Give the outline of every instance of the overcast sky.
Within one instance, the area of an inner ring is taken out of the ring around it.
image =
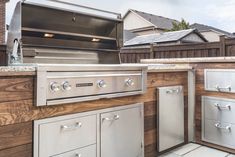
[[[68,1],[79,4],[88,6],[107,10],[121,13],[124,15],[128,9],[135,9],[141,11],[158,15],[179,20],[183,18],[191,24],[195,23],[200,23],[212,26],[231,32],[235,32],[235,0],[63,0]],[[15,5],[18,0],[11,0],[7,5],[7,13],[6,15],[8,25]],[[44,2],[47,0],[29,0],[31,1]]]

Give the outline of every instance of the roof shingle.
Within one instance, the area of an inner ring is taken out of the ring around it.
[[[194,29],[190,29],[186,30],[176,31],[170,32],[166,32],[162,34],[154,34],[138,36],[126,42],[125,42],[124,46],[142,45],[154,43],[174,42],[177,41],[181,40],[181,39],[193,32],[194,32],[198,31]],[[201,36],[202,39],[206,41],[206,39],[205,39]]]

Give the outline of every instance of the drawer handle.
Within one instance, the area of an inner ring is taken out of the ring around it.
[[[82,123],[80,122],[78,122],[74,125],[69,126],[67,125],[63,125],[62,124],[61,129],[65,131],[71,130],[75,130],[82,127]]]
[[[120,116],[118,115],[114,115],[113,118],[103,118],[102,121],[115,121],[120,119]]]
[[[76,152],[75,157],[82,157],[82,155],[78,153],[77,154]]]
[[[231,105],[229,105],[223,106],[217,103],[214,104],[217,109],[218,107],[218,110],[231,110]]]
[[[216,128],[226,130],[231,131],[231,125],[226,126],[222,126],[221,123],[216,123],[215,126]]]
[[[170,89],[165,92],[168,94],[178,93],[177,94],[180,92],[180,89]]]
[[[230,93],[231,89],[231,86],[225,87],[219,87],[219,85],[217,85],[214,87],[218,90],[217,91],[221,92],[225,91],[229,91]]]

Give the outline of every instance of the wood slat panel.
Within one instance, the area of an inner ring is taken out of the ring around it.
[[[11,148],[3,150],[0,151],[0,157],[33,157],[32,150],[33,150],[32,148],[32,144],[26,144],[28,145],[23,145],[16,147]]]
[[[0,103],[2,102],[6,102],[20,100],[33,99],[33,77],[3,77],[5,78],[0,77]]]
[[[138,95],[129,97],[125,97],[110,99],[104,99],[100,100],[92,101],[77,103],[68,104],[52,106],[44,107],[37,107],[33,106],[33,99],[8,102],[0,103],[0,126],[12,124],[25,122],[38,119],[63,115],[94,110],[120,106],[142,102],[146,102],[155,101],[155,88],[149,88],[146,94],[142,95]]]
[[[24,123],[9,125],[2,127],[0,127],[0,150],[4,149],[18,146],[30,143],[32,143],[32,122],[26,122],[28,123]]]

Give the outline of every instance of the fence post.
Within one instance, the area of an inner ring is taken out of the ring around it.
[[[154,59],[154,45],[152,44],[150,44],[150,59]]]
[[[220,38],[220,56],[226,56],[226,50],[225,39],[225,35],[221,35]]]

